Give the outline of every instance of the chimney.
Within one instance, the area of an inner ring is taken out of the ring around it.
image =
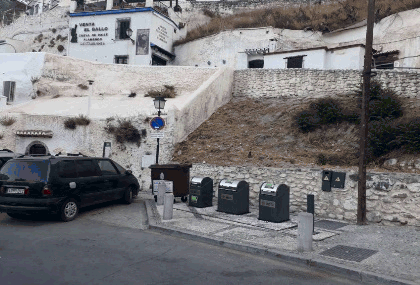
[[[113,6],[113,0],[106,0],[106,10],[111,10]]]
[[[153,0],[146,0],[145,5],[145,7],[153,7],[154,5],[153,4]]]
[[[74,13],[77,7],[77,3],[76,0],[72,0],[70,3],[70,13]]]

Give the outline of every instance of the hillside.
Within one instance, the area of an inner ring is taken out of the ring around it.
[[[298,30],[319,31],[323,33],[327,33],[334,30],[341,29],[362,21],[367,18],[367,0],[354,0],[324,1],[321,0],[317,1],[310,1],[305,4],[294,6],[274,7],[263,9],[255,9],[245,12],[222,17],[217,11],[211,11],[204,9],[202,12],[211,20],[207,23],[189,30],[185,38],[178,40],[174,45],[180,45],[204,37],[216,34],[224,30],[244,28],[272,27],[283,29]],[[376,0],[375,5],[375,23],[386,17],[396,13],[413,9],[420,7],[420,0]]]
[[[332,160],[321,167],[327,168],[336,166],[357,169],[358,165],[359,135],[359,126],[350,124],[346,122],[335,125],[326,126],[314,132],[305,134],[299,131],[294,122],[293,116],[308,106],[315,99],[270,99],[258,100],[240,97],[235,97],[227,104],[219,109],[184,141],[175,146],[173,161],[181,163],[204,163],[219,165],[253,166],[268,167],[303,166],[321,166],[318,155],[322,154]],[[420,173],[420,169],[416,169],[414,164],[420,165],[416,160],[418,156],[409,154],[402,150],[397,150],[369,164],[367,170]],[[415,117],[420,106],[420,100],[401,98],[404,114],[404,118]],[[344,106],[356,106],[355,98],[341,97],[340,100]],[[398,163],[392,166],[384,164],[385,160],[397,157]],[[405,161],[405,166],[399,165]]]

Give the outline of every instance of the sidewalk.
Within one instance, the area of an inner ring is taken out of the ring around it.
[[[297,252],[297,213],[290,214],[290,221],[281,223],[273,223],[258,220],[258,208],[250,208],[250,213],[242,215],[234,215],[217,212],[217,199],[213,197],[213,207],[203,208],[190,207],[178,199],[174,205],[173,220],[163,221],[163,206],[156,206],[153,195],[144,192],[139,194],[139,199],[145,200],[148,218],[149,228],[182,237],[242,251],[261,254],[271,258],[300,263],[313,267],[346,275],[361,280],[363,284],[420,284],[420,228],[397,226],[393,227],[379,226],[374,224],[359,226],[342,221],[327,219],[319,219],[315,216],[315,232],[313,236],[313,252]]]

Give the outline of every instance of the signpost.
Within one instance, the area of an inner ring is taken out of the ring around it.
[[[159,139],[164,137],[164,133],[159,131],[163,129],[165,125],[165,121],[160,116],[156,116],[158,117],[154,117],[150,122],[150,125],[153,130],[155,130],[155,131],[151,133],[151,138],[156,138],[157,140],[157,145],[156,160],[156,164],[158,164],[159,145]],[[159,112],[160,114],[160,109]]]

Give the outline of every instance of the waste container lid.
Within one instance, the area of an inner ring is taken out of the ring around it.
[[[150,165],[149,168],[154,169],[172,169],[187,168],[191,168],[192,166],[192,164],[152,164],[154,165]]]
[[[280,185],[279,184],[269,183],[266,182],[261,185],[261,191],[268,192],[277,192],[278,189]]]
[[[227,187],[236,188],[241,181],[237,180],[234,181],[232,180],[225,179],[223,180],[219,183],[219,187]]]

